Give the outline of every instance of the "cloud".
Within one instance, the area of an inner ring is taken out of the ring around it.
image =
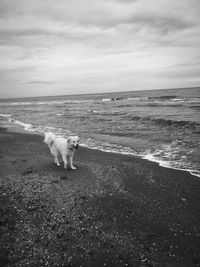
[[[4,37],[6,33],[13,36],[40,35],[62,35],[71,38],[68,35],[74,36],[79,34],[82,38],[102,33],[109,29],[120,31],[123,25],[128,29],[138,31],[142,29],[153,30],[163,35],[175,31],[180,31],[194,26],[197,22],[194,17],[184,15],[187,9],[181,11],[180,6],[174,5],[172,1],[168,1],[171,5],[164,5],[165,1],[152,0],[147,1],[141,0],[135,1],[105,0],[101,1],[87,0],[73,0],[75,1],[63,0],[57,1],[55,6],[55,1],[49,0],[38,1],[26,0],[0,0],[1,28],[1,32]],[[172,8],[179,10],[175,13]],[[188,2],[183,0],[183,4]]]
[[[158,80],[163,79],[163,86],[167,87],[167,77],[170,79],[172,65],[174,73],[180,73],[180,69],[184,69],[185,78],[187,74],[186,65],[191,67],[187,77],[191,77],[192,70],[196,65],[193,59],[199,55],[200,37],[200,24],[199,20],[200,6],[198,0],[184,0],[180,1],[166,0],[104,0],[100,1],[94,0],[61,0],[57,1],[51,0],[36,1],[32,0],[0,0],[0,55],[1,59],[0,70],[7,73],[4,78],[4,85],[6,82],[14,88],[16,83],[19,88],[26,85],[35,86],[43,86],[52,84],[52,91],[57,82],[61,88],[65,83],[82,88],[84,83],[86,88],[92,83],[94,88],[95,79],[106,88],[106,82],[108,90],[114,90],[110,85],[118,87],[127,87],[132,88],[131,84],[136,84],[140,87],[145,87],[149,83],[152,87],[156,86],[156,75]],[[149,82],[144,83],[145,76]],[[184,76],[180,81],[184,84]],[[140,77],[140,82],[135,78]]]

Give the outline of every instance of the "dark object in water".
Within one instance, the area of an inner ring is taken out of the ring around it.
[[[115,97],[110,100],[114,101],[123,100],[124,98],[119,97]]]
[[[178,96],[171,95],[169,96],[162,96],[148,97],[149,100],[165,100],[176,99],[177,97]]]

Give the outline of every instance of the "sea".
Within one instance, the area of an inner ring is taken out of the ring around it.
[[[185,89],[151,90],[100,94],[51,96],[28,98],[6,99],[0,99],[0,124],[3,126],[15,125],[19,127],[23,127],[26,131],[42,133],[50,131],[59,136],[67,137],[75,134],[80,136],[81,145],[90,148],[110,152],[132,155],[158,163],[164,167],[188,171],[193,175],[200,177],[200,88],[187,88]]]

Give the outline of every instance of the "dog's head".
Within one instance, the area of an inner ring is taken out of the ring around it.
[[[78,150],[79,144],[79,140],[80,140],[78,136],[71,136],[67,138],[67,140],[69,148],[73,149],[74,151],[74,149]]]

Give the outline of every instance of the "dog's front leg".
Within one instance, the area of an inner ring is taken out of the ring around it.
[[[78,169],[74,166],[73,165],[73,156],[71,156],[69,157],[70,165],[71,169],[76,170],[74,169]]]
[[[64,164],[64,168],[67,169],[67,159],[66,155],[62,155],[62,159]]]

